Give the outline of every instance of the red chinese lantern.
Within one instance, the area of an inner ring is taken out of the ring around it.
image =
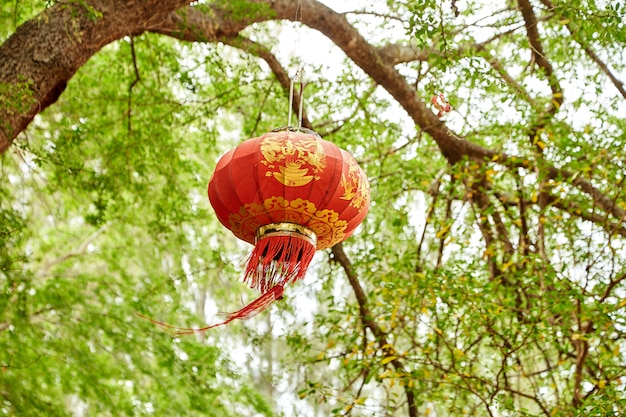
[[[237,319],[247,318],[267,308],[273,301],[282,298],[284,286],[303,278],[316,250],[328,248],[348,238],[365,217],[369,207],[369,184],[365,174],[352,156],[309,129],[286,127],[265,134],[259,137],[247,140],[228,152],[219,160],[208,186],[208,197],[220,222],[238,238],[254,245],[244,273],[244,282],[262,293],[260,297],[240,310],[230,314],[223,322],[199,329],[183,329],[156,323],[182,331],[175,334],[185,334],[209,329]]]

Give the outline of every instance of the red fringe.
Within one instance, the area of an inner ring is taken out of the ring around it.
[[[283,286],[303,278],[316,250],[315,246],[305,238],[291,233],[291,235],[268,236],[259,239],[248,260],[244,276],[244,280],[251,288],[256,289],[263,293],[278,285]]]

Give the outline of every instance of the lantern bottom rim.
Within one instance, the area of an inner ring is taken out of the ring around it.
[[[286,222],[279,222],[275,223],[272,223],[259,227],[256,232],[256,240],[257,242],[262,239],[273,236],[292,236],[301,238],[316,246],[317,240],[317,236],[313,230],[299,224]]]

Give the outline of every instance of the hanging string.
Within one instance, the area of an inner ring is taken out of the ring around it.
[[[302,61],[301,52],[302,12],[302,0],[297,1],[294,22],[299,25],[296,29],[297,33],[294,48],[295,46],[295,57],[298,67],[294,76],[290,78],[289,99],[288,120],[287,125],[291,127],[292,117],[292,113],[294,101],[294,94],[295,84],[299,84],[298,99],[298,127],[301,128],[303,116],[304,90],[305,85],[303,77],[304,67]]]
[[[300,81],[301,85],[301,72],[302,66],[296,72],[293,77],[290,78],[289,97],[288,120],[286,125],[291,126],[293,105],[294,91],[294,84]],[[300,105],[299,114],[301,114],[301,104],[302,99],[301,97],[302,89],[302,85],[300,88]],[[301,120],[301,115],[299,116]]]
[[[305,84],[303,78],[304,69],[301,65],[300,72],[300,81],[299,102],[298,128],[299,127],[300,129],[302,126],[303,113],[304,101],[304,90]]]
[[[298,127],[301,128],[302,126],[303,113],[304,99],[304,90],[305,84],[303,80],[303,76],[304,70],[303,66],[300,66],[295,75],[290,79],[289,98],[288,120],[287,125],[291,127],[292,115],[293,104],[294,98],[294,85],[299,83],[299,91],[297,92],[298,104]]]

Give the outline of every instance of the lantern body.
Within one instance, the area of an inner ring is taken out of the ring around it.
[[[314,133],[286,130],[281,130],[268,133],[260,137],[247,140],[221,158],[209,183],[208,195],[219,221],[237,237],[254,245],[257,231],[263,225],[284,222],[298,224],[312,229],[317,237],[316,249],[325,249],[348,238],[365,216],[369,207],[369,184],[365,174],[351,155],[330,142],[324,140]]]
[[[262,292],[263,296],[250,305],[228,317],[242,318],[267,307],[273,300],[269,293],[281,297],[283,285],[303,278],[316,249],[328,248],[348,238],[365,217],[369,207],[369,185],[366,175],[351,155],[307,129],[289,127],[276,130],[246,141],[227,153],[219,160],[208,187],[208,196],[220,222],[238,238],[254,245],[243,279],[252,287]]]

